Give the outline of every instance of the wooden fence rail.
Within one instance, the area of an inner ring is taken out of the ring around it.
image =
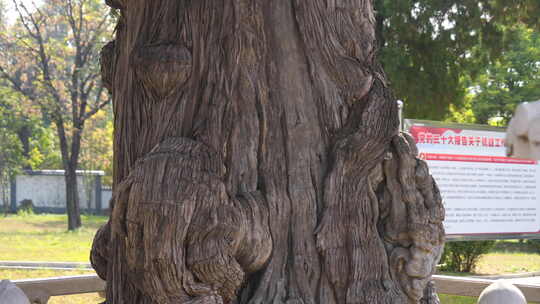
[[[58,296],[79,294],[99,292],[103,292],[105,289],[105,282],[96,275],[81,275],[79,276],[71,276],[35,279],[16,280],[12,282],[23,291],[27,296],[32,304],[46,304],[51,296]]]
[[[438,293],[463,296],[478,297],[484,289],[495,281],[491,280],[475,278],[448,276],[436,275],[433,276]],[[517,283],[512,283],[522,291],[529,303],[540,303],[540,285],[532,285]]]
[[[29,298],[33,304],[46,304],[51,296],[57,296],[78,294],[99,292],[103,292],[105,287],[105,282],[95,275],[83,275],[79,276],[59,277],[54,278],[19,280],[13,281]],[[478,297],[482,291],[494,281],[492,280],[473,278],[446,276],[435,275],[434,278],[438,292],[442,294],[446,294],[463,296]],[[513,284],[522,291],[527,299],[529,303],[540,303],[540,286],[536,285],[518,284]]]

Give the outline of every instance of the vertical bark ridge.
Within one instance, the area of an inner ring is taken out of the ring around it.
[[[325,210],[318,231],[318,245],[325,260],[325,272],[333,287],[337,303],[382,303],[396,301],[399,293],[395,289],[385,292],[392,286],[382,286],[386,282],[390,282],[388,268],[383,258],[386,254],[376,228],[376,212],[369,196],[367,175],[374,165],[381,161],[390,139],[397,130],[395,112],[390,103],[393,99],[385,86],[383,77],[374,61],[375,42],[373,9],[370,1],[315,1],[311,2],[295,1],[298,13],[297,18],[308,53],[312,70],[329,75],[339,93],[339,98],[325,102],[338,105],[341,99],[347,110],[346,124],[336,129],[335,143],[331,153],[332,166],[326,180],[324,203]],[[375,291],[383,291],[378,294],[369,294]],[[328,86],[318,86],[327,89]]]
[[[334,161],[333,166],[326,180],[325,197],[325,209],[317,235],[319,248],[325,260],[325,268],[330,281],[334,286],[335,295],[338,303],[400,303],[400,293],[390,283],[387,263],[385,259],[386,254],[377,229],[377,206],[370,198],[368,184],[368,176],[371,169],[382,160],[387,142],[383,136],[377,137],[369,136],[368,132],[360,132],[346,137],[337,143],[334,152]],[[342,235],[337,239],[335,235]]]
[[[271,227],[275,250],[269,264],[261,275],[261,282],[254,293],[250,303],[283,302],[316,303],[320,272],[320,264],[313,237],[317,219],[319,185],[312,180],[322,179],[321,158],[325,150],[320,127],[317,107],[311,86],[307,63],[298,33],[292,2],[269,2],[264,5],[264,23],[267,42],[266,48],[270,51],[267,58],[268,74],[268,83],[272,94],[268,104],[261,104],[262,112],[268,113],[264,125],[268,125],[268,136],[263,144],[264,154],[261,161],[263,181],[261,185],[266,192],[271,206]],[[282,167],[277,172],[276,167]]]

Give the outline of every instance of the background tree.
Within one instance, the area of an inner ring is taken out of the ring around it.
[[[13,121],[9,105],[14,94],[9,90],[2,86],[0,86],[0,142],[2,143],[0,146],[0,199],[2,202],[3,209],[6,214],[10,209],[9,191],[10,181],[14,174],[22,167],[23,153],[21,144],[17,138],[17,133],[12,128]],[[0,31],[4,31],[7,25],[6,14],[6,5],[4,1],[0,1]]]
[[[98,78],[99,72],[98,59],[99,51],[111,29],[112,18],[98,0],[47,0],[40,7],[28,8],[23,2],[14,0],[13,3],[19,16],[15,25],[1,36],[2,58],[0,73],[10,84],[12,88],[40,107],[43,116],[52,122],[56,129],[62,158],[62,165],[65,171],[66,193],[68,216],[68,229],[73,230],[81,225],[76,175],[76,171],[78,167],[83,130],[88,119],[109,103],[109,98],[103,85]]]
[[[471,83],[473,94],[471,104],[477,123],[486,124],[490,122],[505,126],[511,118],[517,105],[522,102],[540,100],[540,32],[522,26],[516,26],[506,30],[515,37],[512,42],[496,60],[491,61],[479,74],[476,81]]]
[[[55,144],[53,131],[44,125],[39,109],[24,97],[12,90],[5,81],[0,80],[0,127],[2,148],[0,153],[2,161],[0,179],[1,178],[3,199],[5,205],[9,205],[9,180],[22,170],[29,169],[33,170],[45,168],[61,168],[61,163],[60,154]]]
[[[81,145],[80,168],[87,170],[101,170],[105,172],[105,175],[102,181],[103,185],[110,186],[112,185],[112,179],[113,145],[113,121],[110,107],[106,107],[104,110],[100,111],[87,122],[84,136],[82,138]]]
[[[114,205],[110,222],[97,233],[92,250],[92,262],[98,274],[107,281],[107,303],[262,303],[379,303],[383,304],[438,303],[430,282],[444,242],[443,220],[444,211],[438,191],[424,161],[419,160],[413,139],[398,132],[397,106],[376,56],[375,19],[372,1],[283,0],[279,1],[255,0],[140,1],[108,0],[107,4],[121,10],[115,40],[103,49],[103,80],[112,86],[114,102]]]
[[[6,109],[0,105],[0,143],[1,141],[0,150],[0,196],[5,214],[9,211],[9,193],[10,181],[13,176],[20,168],[22,160],[22,147],[19,140],[17,138],[17,134],[7,127],[10,121],[5,113]],[[0,90],[0,98],[5,98],[5,95],[1,94],[2,90]]]
[[[536,29],[540,26],[539,18],[540,2],[533,0],[488,0],[484,1],[468,0],[406,0],[402,1],[376,0],[378,36],[381,48],[381,59],[397,96],[405,101],[405,115],[410,118],[440,120],[449,114],[451,104],[455,108],[460,108],[466,99],[469,79],[475,81],[476,77],[487,66],[501,55],[503,51],[512,45],[513,40],[512,33],[505,31],[508,26],[520,23]]]
[[[0,126],[7,132],[13,133],[19,141],[21,156],[18,165],[21,169],[34,170],[44,168],[61,168],[61,160],[59,150],[54,141],[54,131],[44,119],[38,106],[34,104],[24,96],[12,90],[11,86],[5,81],[0,81],[0,88],[1,96],[0,99],[0,107],[2,107],[0,114],[2,122]]]

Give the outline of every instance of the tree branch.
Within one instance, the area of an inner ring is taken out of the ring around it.
[[[82,120],[85,121],[91,117],[95,114],[100,110],[104,108],[107,104],[111,102],[111,98],[110,95],[107,95],[107,99],[98,104],[93,108],[86,112]],[[99,97],[102,95],[105,88],[102,84],[98,89],[98,92],[96,96],[96,100],[99,100]]]

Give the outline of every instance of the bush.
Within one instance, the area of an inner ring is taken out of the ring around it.
[[[528,241],[527,239],[527,244],[534,252],[539,253],[540,253],[540,240],[538,239],[529,239]]]
[[[454,242],[447,242],[441,260],[443,265],[440,269],[445,271],[462,272],[472,272],[475,268],[478,261],[481,256],[489,251],[494,245],[496,241],[458,241]]]
[[[34,214],[34,206],[32,200],[26,199],[21,201],[19,206],[17,214],[20,215],[30,215]]]

